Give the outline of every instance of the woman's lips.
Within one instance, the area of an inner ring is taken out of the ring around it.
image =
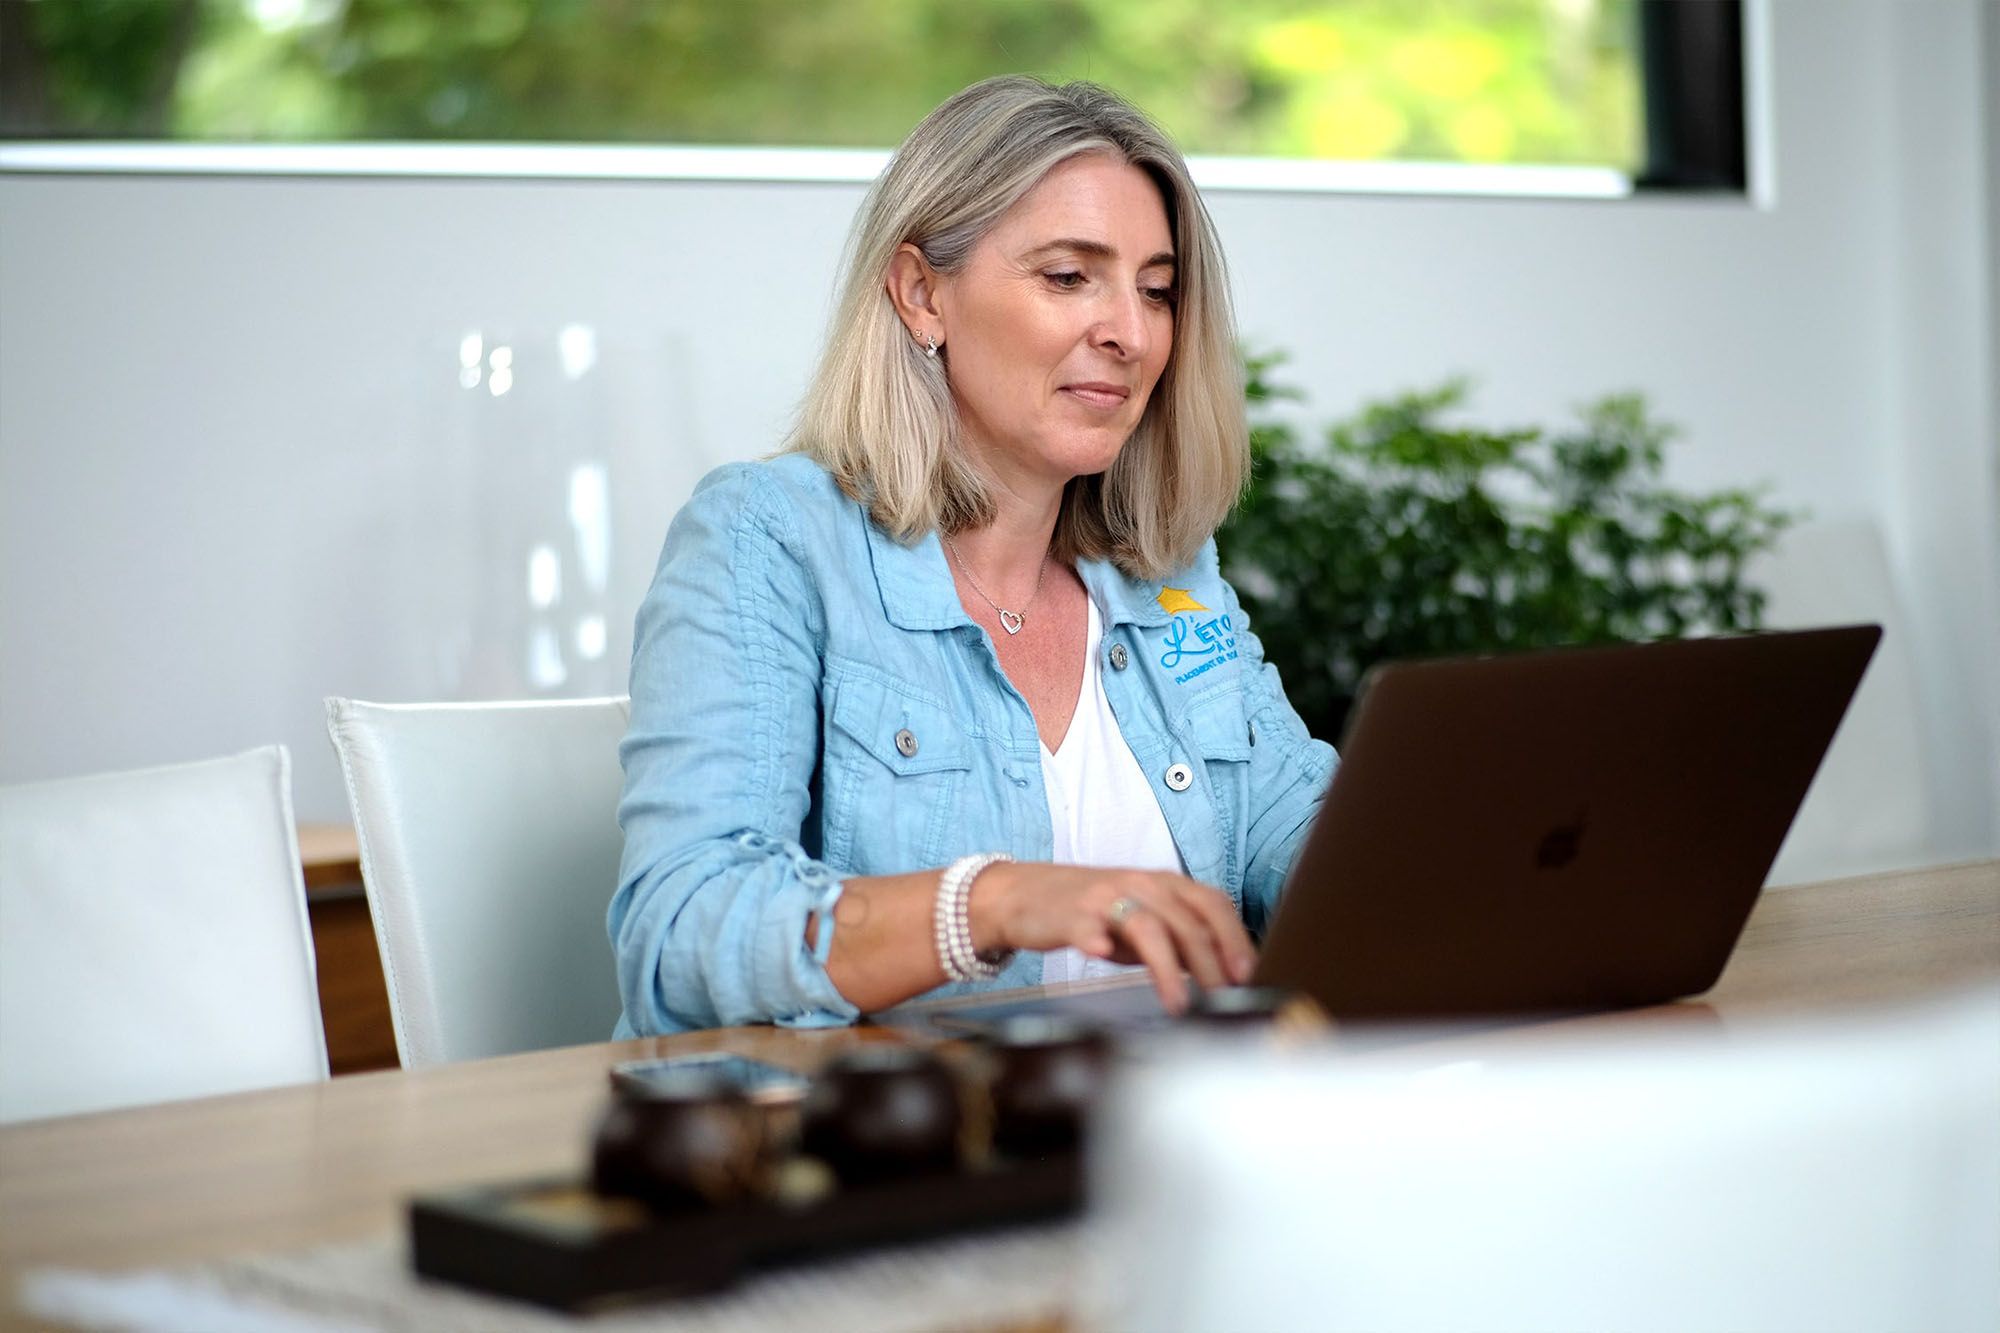
[[[1129,390],[1122,387],[1105,383],[1084,383],[1063,386],[1062,391],[1093,407],[1109,410],[1122,407],[1129,396]]]

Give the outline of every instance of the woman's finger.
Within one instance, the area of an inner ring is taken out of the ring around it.
[[[1147,898],[1148,908],[1158,916],[1171,933],[1176,950],[1186,968],[1205,989],[1228,985],[1231,981],[1214,929],[1205,915],[1183,900],[1171,887],[1163,886],[1163,890]]]
[[[1186,981],[1182,973],[1181,960],[1168,929],[1157,913],[1142,907],[1115,925],[1113,930],[1148,968],[1163,1005],[1170,1014],[1177,1015],[1186,1011],[1188,1001]]]
[[[1192,911],[1200,915],[1214,938],[1216,949],[1228,974],[1228,980],[1237,984],[1247,983],[1254,970],[1257,956],[1255,948],[1242,924],[1235,906],[1225,894],[1211,887],[1192,880],[1183,880],[1178,887],[1180,900]]]
[[[1118,938],[1101,924],[1086,926],[1071,937],[1071,945],[1087,956],[1114,961],[1130,961],[1123,957]]]

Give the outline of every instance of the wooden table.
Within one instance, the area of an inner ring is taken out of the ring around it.
[[[185,1261],[359,1237],[398,1225],[408,1195],[440,1187],[536,1174],[581,1171],[589,1128],[606,1095],[606,1069],[620,1059],[722,1048],[805,1070],[852,1043],[901,1038],[874,1028],[815,1032],[746,1028],[578,1047],[422,1069],[355,1075],[321,1084],[0,1128],[0,1292],[11,1294],[21,1271],[43,1263],[106,1268]],[[1672,1006],[1571,1020],[1561,1026],[1613,1032],[1694,1012],[1730,1023],[1773,1015],[1906,999],[2000,975],[2000,861],[1772,890],[1761,901],[1721,982],[1695,1006]]]
[[[382,964],[361,874],[358,840],[354,829],[346,824],[300,823],[296,828],[310,925],[315,948],[318,991],[331,1072],[335,1075],[397,1067],[399,1063]]]
[[[307,822],[298,824],[297,833],[304,882],[309,894],[315,889],[356,886],[361,883],[360,853],[357,835],[351,825]]]

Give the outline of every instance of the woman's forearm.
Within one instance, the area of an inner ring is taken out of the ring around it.
[[[925,993],[948,980],[936,948],[935,911],[941,868],[898,875],[847,878],[833,913],[835,932],[827,963],[827,974],[842,995],[864,1012],[874,1012]],[[1010,862],[990,866],[976,877],[966,902],[973,947],[981,952],[1012,947],[1008,934],[1007,909],[1020,880],[1035,868]],[[808,921],[808,945],[816,938],[817,920]]]
[[[934,945],[933,916],[939,871],[921,871],[902,875],[852,877],[846,880],[833,911],[834,934],[826,965],[828,976],[842,995],[864,1012],[879,1011],[937,987],[947,979]],[[820,924],[816,919],[808,922],[808,943],[814,939]]]
[[[1216,889],[1167,872],[1005,862],[985,868],[973,882],[966,902],[972,947],[980,953],[1009,949],[1080,948],[1086,955],[1148,966],[1168,1010],[1179,1013],[1187,999],[1184,970],[1208,987],[1248,981],[1256,954],[1228,898]],[[826,974],[843,997],[864,1012],[878,1011],[922,994],[947,980],[935,943],[934,915],[940,871],[930,870],[903,875],[849,878],[833,910],[834,932]],[[812,945],[820,922],[808,919],[807,944]]]

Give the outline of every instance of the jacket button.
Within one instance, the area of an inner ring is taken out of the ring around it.
[[[919,747],[918,741],[913,732],[905,728],[897,731],[894,740],[898,752],[906,758],[915,756]]]
[[[1128,664],[1128,653],[1126,647],[1122,644],[1114,644],[1111,648],[1109,654],[1110,663],[1115,670],[1125,670]]]
[[[1192,771],[1186,764],[1176,763],[1168,768],[1165,774],[1165,781],[1168,787],[1177,792],[1186,790],[1192,784]]]

